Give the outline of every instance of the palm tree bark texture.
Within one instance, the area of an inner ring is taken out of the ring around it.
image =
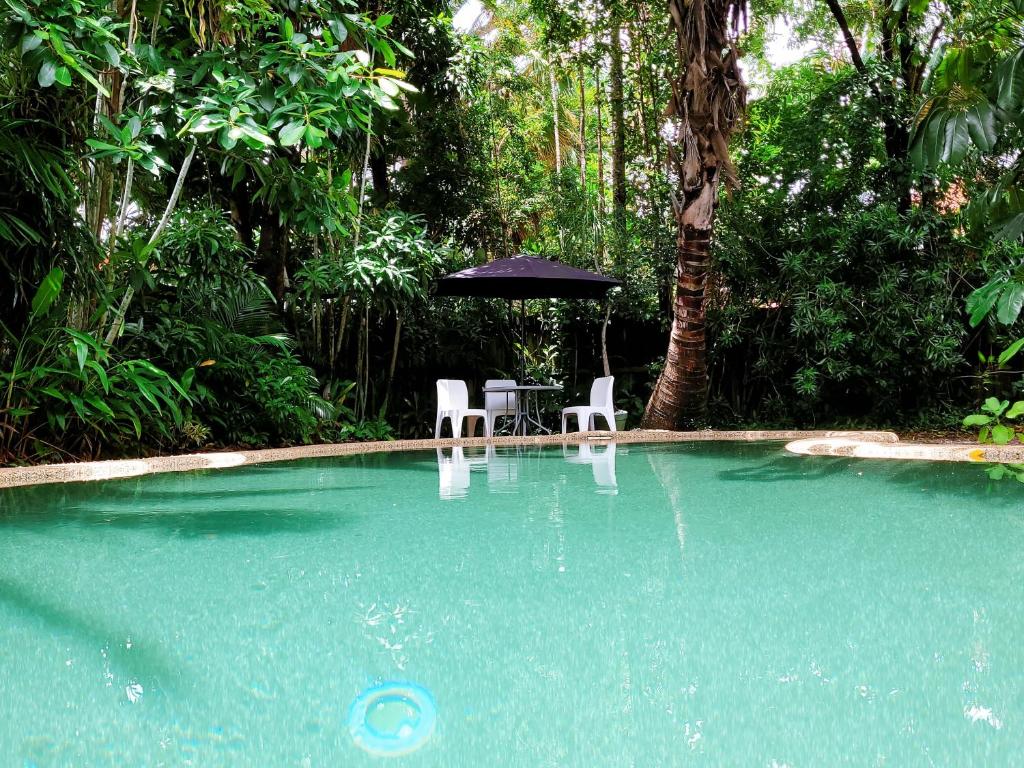
[[[735,41],[742,22],[746,19],[746,0],[669,0],[668,8],[676,34],[677,72],[671,83],[672,92],[667,111],[673,130],[673,140],[669,142],[668,161],[674,184],[673,209],[677,230],[677,279],[673,318],[665,364],[644,413],[643,426],[647,428],[675,429],[684,421],[699,419],[705,411],[708,389],[706,355],[705,295],[715,211],[722,181],[730,189],[739,186],[729,155],[728,141],[741,122],[746,102],[746,89],[741,75]]]

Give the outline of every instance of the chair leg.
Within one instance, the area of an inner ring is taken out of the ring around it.
[[[614,411],[606,410],[602,412],[605,419],[608,425],[608,431],[613,432],[617,431],[614,415]]]
[[[441,430],[444,418],[445,418],[443,414],[439,412],[436,418],[434,435],[435,439],[440,439],[441,435]]]
[[[566,435],[567,427],[567,416],[563,412],[561,420],[561,433]]]

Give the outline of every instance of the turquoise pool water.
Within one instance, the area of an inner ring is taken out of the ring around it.
[[[701,444],[477,451],[351,457],[0,492],[0,765],[265,766],[997,766],[1024,765],[1024,485],[989,482],[978,466],[792,457],[778,444]]]

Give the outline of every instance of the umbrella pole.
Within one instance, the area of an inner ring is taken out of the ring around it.
[[[526,344],[525,327],[525,299],[521,299],[520,313],[521,327],[521,335],[520,339],[521,343],[520,352],[520,383],[525,383],[525,348]]]

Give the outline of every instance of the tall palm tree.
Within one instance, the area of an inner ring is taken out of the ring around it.
[[[665,365],[645,410],[644,427],[674,429],[682,419],[698,417],[705,408],[707,393],[705,294],[715,210],[722,181],[731,189],[739,185],[727,150],[730,137],[740,122],[746,104],[746,89],[741,75],[735,43],[741,22],[746,18],[746,0],[669,0],[668,7],[676,34],[677,73],[671,83],[672,93],[667,110],[675,133],[668,152],[675,183],[673,206],[677,229],[677,283],[674,312]]]

